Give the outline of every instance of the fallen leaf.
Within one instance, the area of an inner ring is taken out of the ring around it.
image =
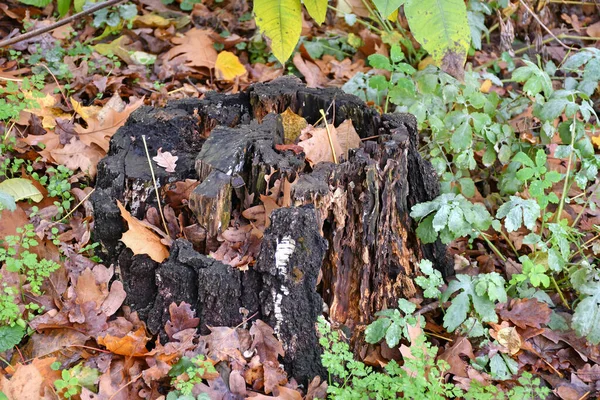
[[[0,376],[0,391],[10,400],[39,400],[43,398],[40,393],[44,382],[44,378],[34,364],[22,365],[20,363],[9,381],[4,375]]]
[[[165,58],[169,60],[181,55],[185,55],[186,65],[196,67],[214,68],[218,55],[213,46],[213,41],[210,36],[212,31],[193,28],[186,32],[183,37],[174,37],[171,41],[177,45],[165,53]]]
[[[274,330],[261,320],[256,320],[250,329],[250,333],[253,338],[251,349],[256,349],[257,353],[260,357],[260,359],[263,363],[269,361],[278,362],[278,356],[284,356],[283,346],[274,335]]]
[[[539,301],[536,299],[532,298],[530,299],[519,299],[513,300],[510,304],[511,309],[504,308],[499,311],[499,315],[505,320],[508,320],[523,330],[528,327],[540,328],[550,321],[551,310],[547,304]]]
[[[95,144],[99,146],[105,153],[108,152],[110,139],[119,128],[124,125],[129,115],[143,104],[144,99],[134,99],[128,104],[124,103],[116,92],[107,103],[96,114],[85,116],[81,114],[87,125],[86,129],[77,123],[75,127],[80,140],[88,146]]]
[[[465,337],[458,337],[452,346],[445,350],[438,358],[444,360],[450,365],[449,373],[462,377],[467,377],[467,368],[469,364],[468,361],[463,360],[463,357],[467,358],[471,360],[475,358],[470,341]]]
[[[153,157],[152,159],[157,162],[158,166],[165,168],[165,172],[175,172],[176,165],[177,159],[178,161],[178,156],[174,156],[169,152],[162,152],[162,147],[157,150],[157,156]]]
[[[361,143],[361,140],[353,125],[352,120],[348,119],[340,124],[337,128],[335,128],[337,140],[342,150],[344,158],[348,160],[348,152],[350,149],[359,148]]]
[[[284,145],[290,145],[296,142],[296,141],[300,135],[302,130],[308,126],[307,120],[300,116],[295,113],[288,107],[284,112],[280,114],[282,119],[282,123],[284,131]]]
[[[165,260],[169,255],[169,251],[163,243],[158,235],[151,231],[140,221],[135,218],[123,207],[121,203],[117,200],[117,204],[121,212],[122,217],[127,221],[129,229],[122,236],[121,241],[136,254],[147,254],[150,258],[159,263]]]
[[[515,327],[505,327],[498,330],[497,335],[497,339],[500,344],[508,349],[511,355],[518,353],[521,348],[522,342],[521,338],[517,331]]]
[[[228,51],[223,51],[218,54],[215,64],[215,70],[217,79],[221,80],[230,81],[234,81],[238,77],[245,75],[247,71],[236,55]]]
[[[169,307],[170,320],[165,324],[165,331],[171,340],[175,334],[186,329],[195,328],[199,325],[199,318],[195,318],[195,314],[190,305],[182,301],[178,307],[175,303],[171,303]]]
[[[600,21],[598,21],[591,25],[586,28],[586,33],[591,37],[600,37]]]
[[[305,61],[300,53],[298,53],[293,57],[293,62],[297,69],[301,72],[305,79],[308,87],[314,87],[318,88],[323,87],[330,81],[318,65],[310,61]]]
[[[311,131],[312,137],[308,139],[299,142],[298,145],[302,147],[306,155],[306,160],[310,163],[311,167],[320,162],[333,162],[334,160],[331,145],[329,139],[330,134],[333,147],[338,161],[340,156],[343,154],[343,150],[340,145],[336,137],[336,132],[334,126],[329,126],[330,133],[329,135],[328,133],[326,128],[317,128]]]
[[[107,335],[97,338],[98,345],[99,344],[106,347],[106,349],[116,354],[132,357],[137,357],[146,355],[148,352],[146,348],[146,345],[149,340],[143,327],[139,327],[135,332],[130,332],[123,337],[118,337],[110,335]]]

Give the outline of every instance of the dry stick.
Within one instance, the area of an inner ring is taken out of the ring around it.
[[[523,0],[519,0],[520,2],[534,18],[546,32],[550,34],[560,45],[567,49],[571,48],[566,45],[557,37],[554,34],[549,28],[545,26],[538,16],[537,16],[533,10],[531,10]]]
[[[163,212],[160,200],[160,197],[156,180],[151,160],[146,142],[145,135],[142,135],[142,138],[149,165],[154,186],[157,199],[157,202],[161,217],[167,236],[170,237],[170,235],[166,221]]]
[[[325,125],[329,143],[332,153],[334,164],[338,164],[337,157],[335,151],[335,149],[333,143],[330,129],[325,114],[325,113],[321,108],[320,112],[324,120]]]
[[[96,5],[59,21],[46,27],[40,28],[13,38],[0,41],[0,48],[8,46],[37,36],[50,31],[74,21],[82,17],[107,7],[123,2],[125,0],[110,0]]]

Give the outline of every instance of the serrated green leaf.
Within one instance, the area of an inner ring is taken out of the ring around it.
[[[303,3],[309,14],[313,18],[317,24],[321,25],[325,21],[327,10],[328,0],[303,0]]]
[[[365,331],[365,340],[369,343],[373,343],[371,344],[378,343],[385,335],[387,330],[391,324],[391,320],[388,318],[380,318],[375,321],[369,325],[367,327]]]
[[[369,64],[374,68],[378,69],[382,69],[390,71],[392,71],[392,67],[389,58],[384,56],[380,54],[373,54],[368,57]]]
[[[16,345],[19,344],[25,333],[25,330],[20,326],[15,324],[14,326],[4,325],[0,327],[0,352],[4,352],[11,349]]]
[[[463,122],[454,132],[451,138],[450,143],[453,149],[458,151],[463,150],[468,148],[472,145],[473,137],[471,125],[467,122]]]
[[[271,47],[274,56],[283,64],[288,60],[295,48],[300,36],[302,28],[302,13],[300,0],[254,0],[254,12],[256,16],[256,22],[261,31],[271,39]]]
[[[471,37],[468,21],[466,6],[464,0],[422,0],[420,1],[410,1],[405,4],[404,10],[412,33],[416,39],[432,57],[436,64],[441,65],[443,70],[455,76],[461,75],[470,45]]]
[[[433,243],[437,240],[438,235],[434,228],[432,223],[434,216],[433,214],[427,217],[420,222],[416,230],[417,235],[421,240],[424,244]]]
[[[403,328],[399,323],[395,322],[390,325],[386,332],[385,337],[387,345],[391,348],[395,348],[399,343],[402,338],[402,334]]]
[[[372,0],[381,15],[385,18],[389,17],[396,10],[405,3],[406,0]]]
[[[13,179],[8,179],[0,183],[0,191],[8,194],[13,197],[14,201],[18,201],[26,199],[30,199],[35,202],[39,202],[43,199],[43,195],[41,193],[33,184],[30,180],[21,178],[11,178]]]

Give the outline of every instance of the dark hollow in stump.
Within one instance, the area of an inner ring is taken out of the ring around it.
[[[413,204],[433,199],[438,193],[438,181],[429,163],[420,158],[415,118],[407,114],[379,114],[357,98],[336,89],[313,89],[304,87],[295,77],[284,77],[267,84],[256,84],[244,93],[229,95],[210,93],[203,100],[191,99],[171,102],[164,108],[141,107],[113,137],[108,156],[99,163],[97,187],[92,199],[95,212],[95,240],[101,243],[104,260],[117,268],[128,295],[126,302],[146,320],[149,330],[163,337],[169,304],[184,301],[192,305],[201,321],[201,333],[208,333],[208,326],[234,326],[248,322],[247,318],[259,318],[272,325],[285,348],[284,364],[288,372],[302,382],[323,373],[315,327],[317,317],[327,311],[331,320],[348,328],[356,338],[362,327],[374,320],[375,311],[396,306],[398,299],[415,297],[416,263],[427,257],[447,277],[453,270],[441,243],[422,245],[415,234],[416,224],[408,215]],[[115,201],[120,200],[136,218],[143,219],[150,208],[158,206],[141,136],[145,134],[150,154],[156,154],[158,147],[179,157],[174,174],[153,165],[162,194],[175,182],[197,178],[200,183],[189,196],[189,208],[180,208],[181,218],[197,227],[187,240],[174,233],[169,258],[160,264],[145,255],[135,255],[118,240],[126,229]],[[288,108],[313,124],[321,117],[320,110],[326,110],[335,127],[349,118],[362,138],[371,137],[339,164],[321,163],[310,169],[302,154],[275,150],[284,141],[280,114]],[[293,206],[274,210],[260,243],[255,262],[244,272],[205,255],[219,247],[222,233],[240,218],[243,205],[255,204],[274,181],[293,182],[290,194]]]

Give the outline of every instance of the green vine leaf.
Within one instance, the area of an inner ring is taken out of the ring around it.
[[[464,74],[464,67],[471,38],[465,2],[461,0],[410,0],[405,5],[404,9],[411,31],[416,39],[432,57],[436,64],[441,66],[444,71],[460,79]]]
[[[299,40],[302,27],[302,14],[300,0],[255,0],[254,5],[254,12],[256,16],[256,22],[261,31],[271,40],[271,48],[274,56],[283,64],[288,60],[295,48]]]

